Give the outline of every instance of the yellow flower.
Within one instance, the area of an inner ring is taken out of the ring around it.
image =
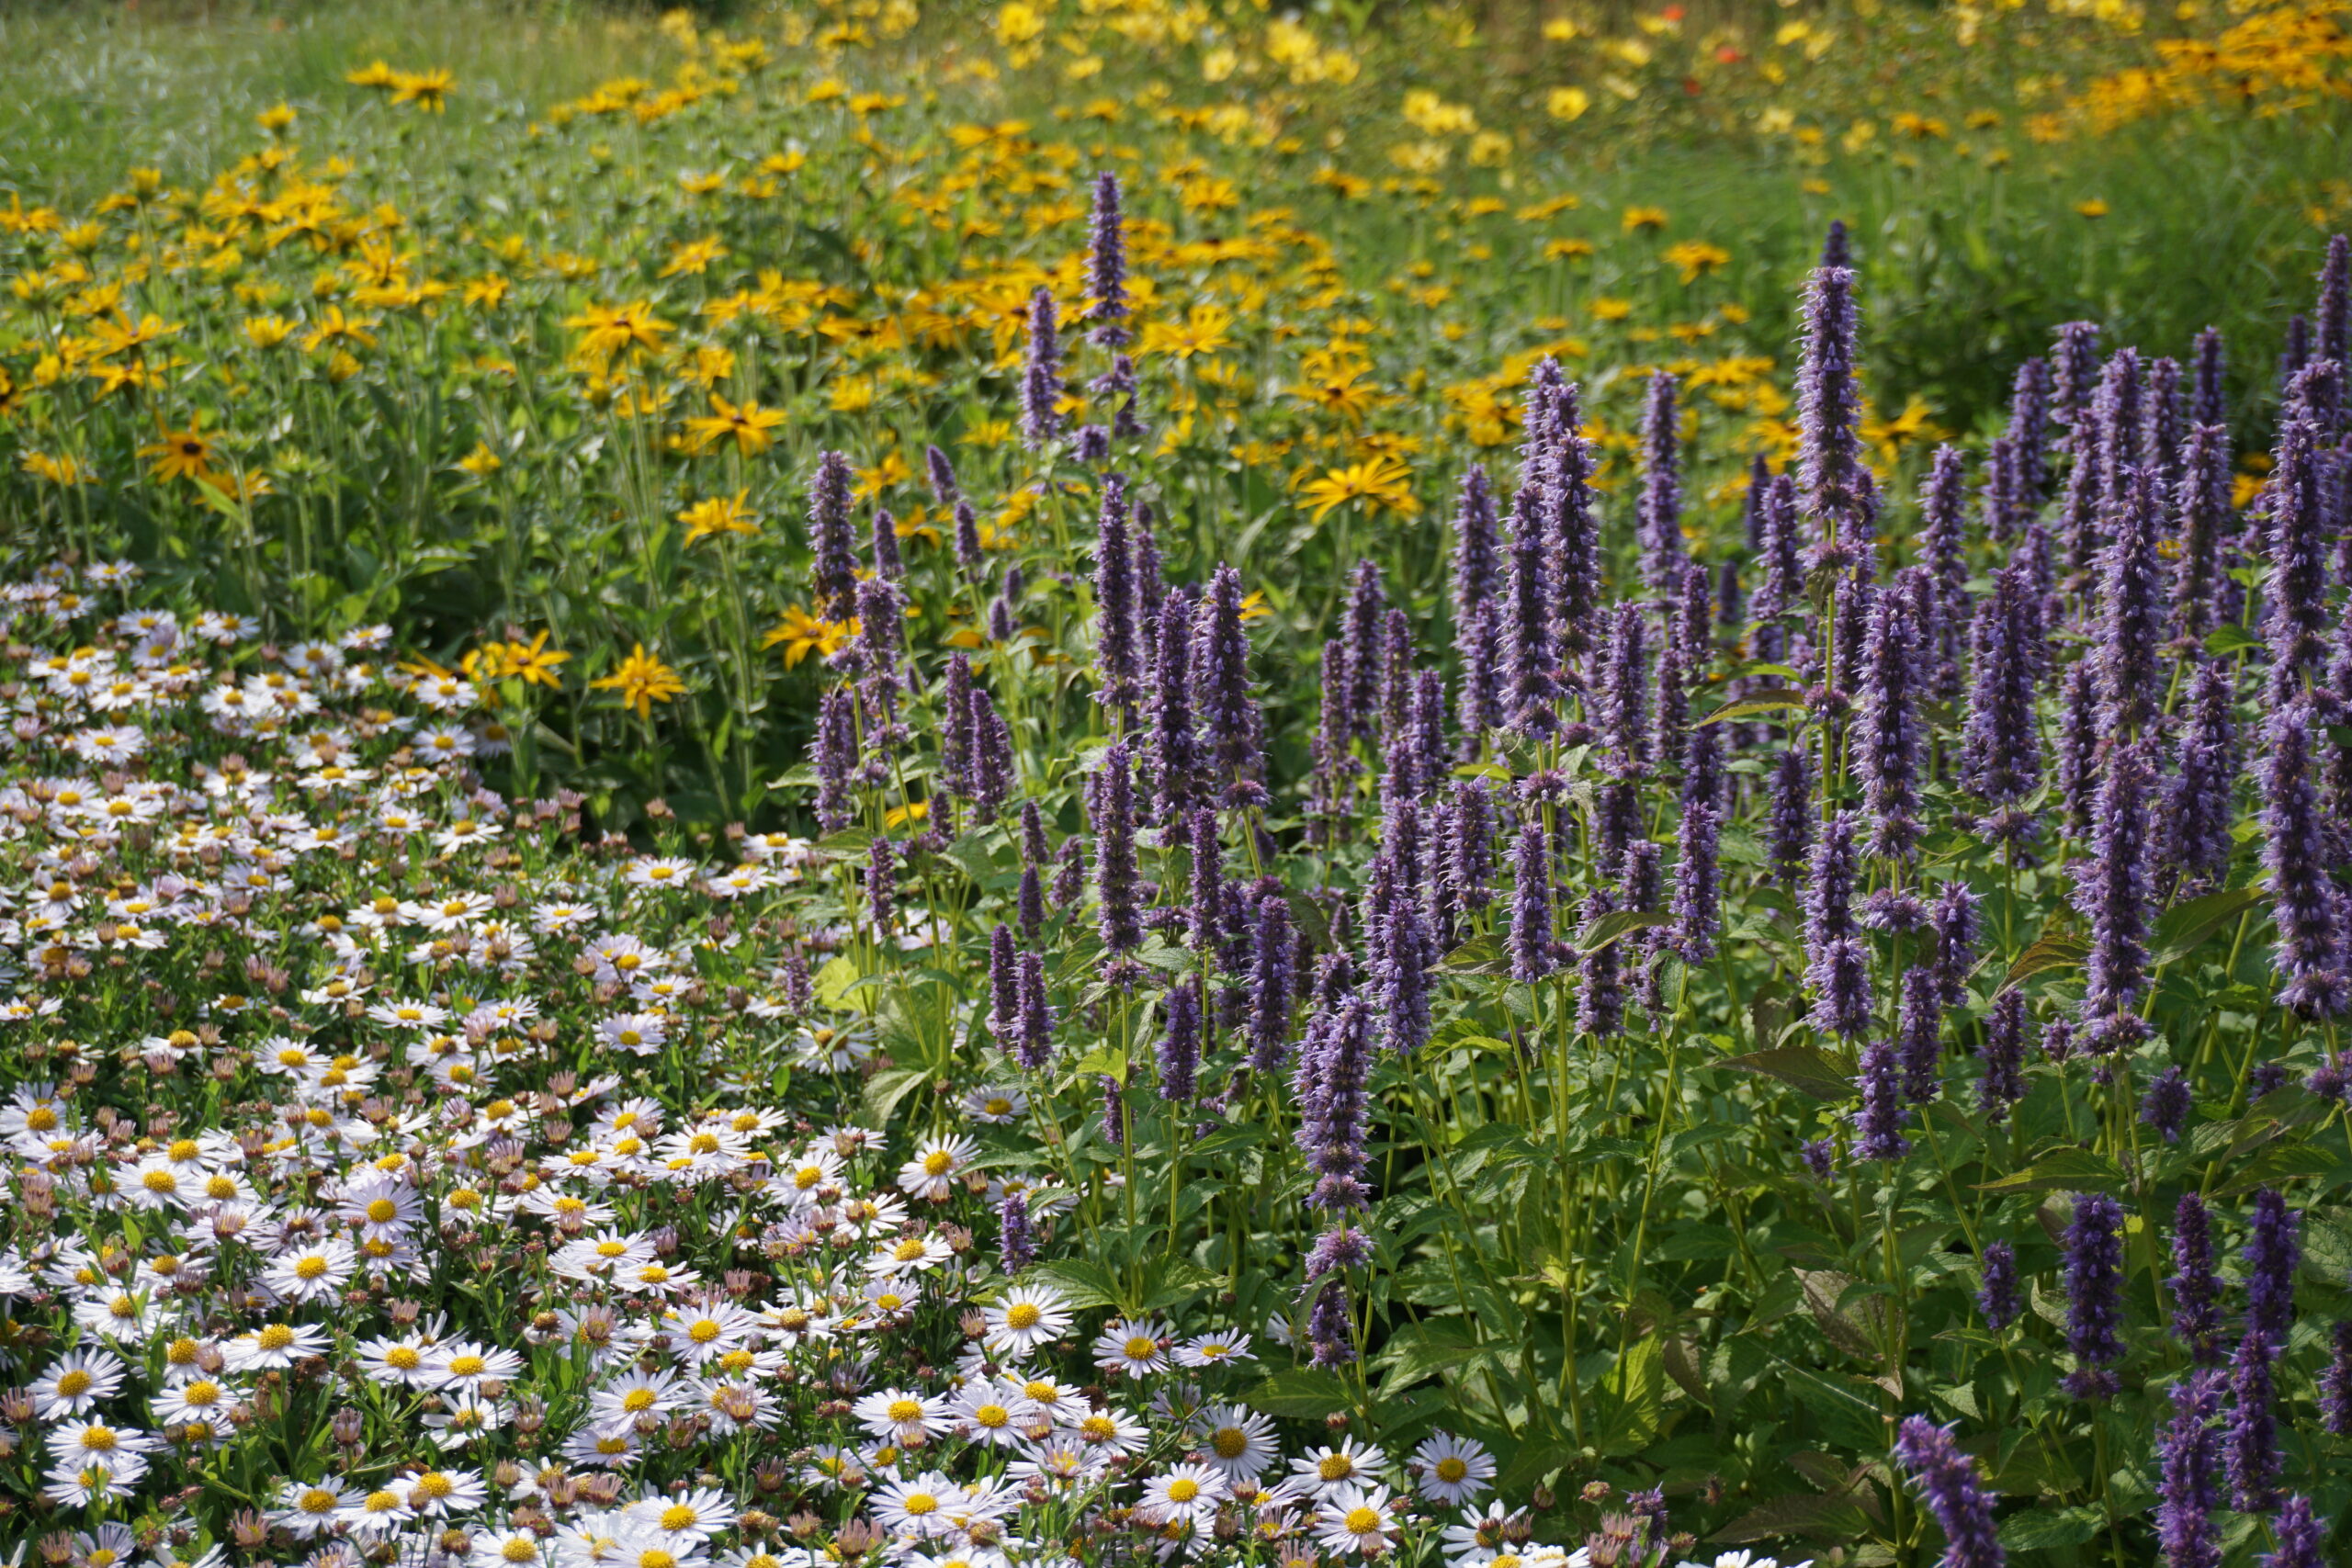
[[[502,461],[485,441],[478,440],[474,448],[455,465],[458,468],[478,479],[485,479],[503,466]]]
[[[1653,232],[1663,229],[1669,220],[1664,209],[1653,207],[1632,207],[1624,210],[1622,220],[1623,231],[1628,233]]]
[[[1318,522],[1340,505],[1361,501],[1372,511],[1387,511],[1406,515],[1416,513],[1420,507],[1411,490],[1411,471],[1392,457],[1381,456],[1355,464],[1329,470],[1306,485],[1303,493],[1314,519]]]
[[[565,325],[583,332],[579,352],[601,367],[621,353],[659,352],[671,325],[654,315],[650,301],[640,300],[619,306],[592,306],[577,315],[565,319]]]
[[[2098,219],[2107,216],[2110,210],[2109,205],[2102,199],[2092,198],[2076,203],[2074,209],[2078,214],[2087,219]]]
[[[287,318],[273,315],[245,319],[242,324],[242,330],[248,342],[256,349],[267,351],[282,344],[292,335],[295,323]]]
[[[757,519],[746,505],[747,491],[739,490],[732,498],[710,497],[678,513],[678,520],[688,525],[684,542],[691,545],[705,537],[730,535],[751,536],[760,532]]]
[[[675,671],[648,651],[640,641],[612,675],[590,682],[593,689],[617,691],[625,705],[634,710],[641,719],[650,719],[651,706],[657,702],[666,704],[687,690]]]
[[[710,398],[713,414],[685,421],[689,449],[699,454],[722,440],[732,439],[740,455],[752,456],[764,451],[774,443],[771,432],[785,422],[786,415],[782,409],[764,409],[749,400],[736,405],[714,391]]]
[[[1668,247],[1663,254],[1664,259],[1679,269],[1681,282],[1688,285],[1705,273],[1711,272],[1728,263],[1731,257],[1727,250],[1702,242],[1685,241]]]
[[[559,688],[561,683],[556,673],[557,667],[571,659],[571,653],[548,647],[549,633],[543,629],[528,643],[516,640],[489,643],[481,650],[483,670],[489,679],[518,679],[526,683]]]
[[[53,457],[35,451],[27,451],[22,459],[22,468],[28,473],[58,485],[74,485],[94,482],[95,477],[85,464],[69,455]]]
[[[217,483],[218,477],[212,468],[217,448],[192,425],[184,431],[165,431],[157,443],[139,448],[139,456],[154,459],[151,470],[154,478],[165,481],[184,477],[204,484]]]
[[[1589,109],[1591,102],[1589,94],[1582,88],[1571,85],[1554,88],[1546,98],[1546,109],[1551,117],[1565,122],[1577,120]]]
[[[1218,352],[1229,344],[1228,330],[1233,322],[1233,312],[1219,303],[1204,302],[1191,306],[1184,322],[1153,321],[1145,324],[1136,347],[1139,355],[1167,355],[1184,360]]]
[[[856,623],[828,621],[797,605],[786,609],[776,625],[762,637],[762,648],[783,647],[787,668],[796,666],[813,651],[822,660],[839,649],[856,630]]]
[[[455,87],[454,74],[445,67],[423,73],[395,73],[390,85],[391,92],[390,101],[396,105],[413,105],[425,112],[439,114],[446,109],[447,98]]]
[[[665,278],[688,274],[700,275],[711,265],[728,254],[728,249],[715,234],[675,247],[659,276]]]

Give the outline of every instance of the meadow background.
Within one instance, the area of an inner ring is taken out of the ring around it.
[[[718,6],[322,3],[0,11],[0,505],[8,520],[6,1213],[0,1251],[0,1554],[95,1568],[361,1561],[732,1568],[1213,1561],[1502,1568],[1700,1562],[2300,1568],[2341,1558],[2352,1496],[2352,1121],[2336,1021],[2352,1003],[2352,650],[2345,588],[2352,42],[2336,5],[1218,6],[1151,0]]]

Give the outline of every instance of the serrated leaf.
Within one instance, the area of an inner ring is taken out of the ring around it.
[[[1079,1310],[1120,1306],[1121,1292],[1110,1271],[1102,1266],[1080,1258],[1069,1258],[1036,1265],[1022,1276],[1024,1281],[1047,1283],[1061,1294],[1069,1307]]]
[[[1770,1500],[1736,1518],[1710,1538],[1713,1541],[1735,1545],[1795,1536],[1845,1541],[1867,1534],[1871,1523],[1857,1504],[1842,1497],[1804,1495],[1792,1495]]]
[[[927,1080],[928,1073],[922,1068],[904,1068],[877,1072],[866,1081],[860,1096],[867,1122],[874,1126],[888,1126],[896,1105]]]
[[[1596,921],[1577,939],[1577,951],[1589,953],[1601,950],[1634,931],[1664,926],[1671,922],[1672,916],[1658,910],[1624,910],[1611,913]]]
[[[2237,624],[2226,624],[2215,628],[2205,637],[2203,644],[2205,651],[2211,656],[2221,657],[2237,651],[2260,646],[2257,639]]]
[[[1724,706],[1697,721],[1693,728],[1702,728],[1770,713],[1807,709],[1809,705],[1802,693],[1793,690],[1758,694]]]
[[[1792,1087],[1818,1100],[1834,1101],[1849,1099],[1853,1092],[1851,1080],[1836,1058],[1815,1047],[1798,1045],[1770,1047],[1741,1055],[1720,1059],[1713,1066],[1768,1077]]]
[[[2188,955],[2224,926],[2262,897],[2262,890],[2251,886],[2217,891],[2168,909],[2157,923],[2151,944],[2153,961],[2160,964],[2171,964]]]
[[[1269,1415],[1317,1419],[1348,1408],[1350,1393],[1339,1378],[1331,1371],[1311,1369],[1293,1369],[1275,1371],[1263,1382],[1242,1393],[1242,1401],[1250,1407]]]
[[[2122,1172],[2107,1157],[2084,1148],[2059,1148],[2041,1157],[2027,1169],[1978,1186],[1978,1190],[1994,1193],[2014,1193],[2053,1190],[2094,1190],[2115,1193],[2128,1185]]]
[[[848,828],[832,833],[817,841],[813,851],[818,854],[835,859],[849,858],[865,853],[872,845],[875,836],[871,829],[861,828]]]
[[[2012,1551],[2041,1551],[2077,1545],[2093,1538],[2105,1526],[2103,1512],[2093,1506],[2066,1508],[2027,1510],[2002,1522],[1997,1533],[2001,1546]]]
[[[2013,963],[2000,988],[2002,993],[2013,990],[2032,976],[2051,970],[2081,966],[2087,953],[2087,945],[2078,939],[2052,933],[2043,935]]]

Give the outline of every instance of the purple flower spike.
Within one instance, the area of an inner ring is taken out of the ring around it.
[[[1164,1026],[1157,1049],[1159,1098],[1179,1104],[1192,1101],[1196,1092],[1201,1047],[1201,1018],[1198,994],[1190,979],[1180,979],[1168,994],[1164,1006]]]
[[[2298,1495],[2285,1499],[2272,1520],[2271,1530],[2278,1548],[2258,1560],[2257,1568],[2324,1568],[2323,1550],[2327,1530],[2308,1499]]]
[[[1061,433],[1063,420],[1058,405],[1063,393],[1056,304],[1050,291],[1041,286],[1033,292],[1027,315],[1027,344],[1021,390],[1023,443],[1033,449],[1041,449],[1050,445]]]
[[[1857,1136],[1853,1148],[1857,1158],[1874,1160],[1897,1160],[1908,1154],[1913,1145],[1900,1131],[1911,1120],[1911,1112],[1901,1104],[1901,1067],[1894,1046],[1883,1040],[1872,1040],[1862,1047],[1858,1063],[1861,1105],[1852,1116]]]
[[[2271,716],[2261,772],[2263,847],[2280,936],[2277,962],[2288,980],[2278,996],[2281,1005],[2305,1018],[2330,1018],[2346,1011],[2347,993],[2337,893],[2327,870],[2332,857],[2314,775],[2312,730],[2315,721],[2310,702],[2294,702]]]
[[[1804,511],[1817,527],[1823,544],[1836,551],[1860,522],[1860,394],[1855,379],[1859,327],[1855,272],[1845,266],[1823,265],[1811,274],[1804,304],[1804,342],[1797,378],[1798,471]],[[1841,566],[1854,564],[1839,554],[1819,563]]]
[[[2277,1351],[2260,1333],[2250,1330],[2242,1338],[2232,1359],[2229,1373],[2231,1404],[2223,1448],[2233,1507],[2242,1512],[2262,1511],[2274,1506],[2282,1461],[2278,1438],[2272,1365]]]
[[[1125,284],[1125,241],[1121,208],[1121,189],[1117,175],[1106,170],[1096,175],[1091,226],[1088,276],[1092,342],[1115,348],[1130,339],[1124,323],[1130,310]]]
[[[2003,1331],[2022,1314],[2023,1303],[2014,1249],[2008,1242],[1996,1240],[1987,1244],[1984,1251],[1977,1305],[1987,1327],[1996,1333]]]
[[[1636,529],[1641,547],[1641,575],[1645,585],[1657,596],[1670,598],[1678,592],[1688,563],[1681,534],[1680,444],[1675,378],[1664,372],[1655,372],[1648,379],[1642,434],[1642,484]]]
[[[2005,1568],[2006,1555],[1996,1535],[1994,1497],[1980,1482],[1974,1461],[1960,1450],[1951,1429],[1937,1427],[1923,1416],[1912,1416],[1902,1421],[1893,1451],[1897,1463],[1912,1477],[1928,1511],[1934,1515],[1947,1540],[1938,1568]]]
[[[2213,1424],[2220,1406],[2220,1373],[2200,1370],[2171,1385],[2173,1416],[2157,1435],[2159,1483],[2156,1519],[2159,1542],[2165,1568],[2217,1568],[2222,1560],[2222,1542],[2211,1515],[2220,1501],[2217,1476],[2220,1458]]]
[[[1549,847],[1540,820],[1530,820],[1521,827],[1512,854],[1514,894],[1509,942],[1513,979],[1525,983],[1538,982],[1552,973],[1556,965],[1553,946],[1553,908]]]
[[[2172,1250],[2175,1272],[2165,1281],[2173,1299],[2172,1333],[2187,1352],[2193,1366],[2218,1367],[2223,1359],[2222,1345],[2222,1320],[2219,1303],[2220,1287],[2214,1272],[2210,1214],[2202,1199],[2192,1191],[2184,1193],[2177,1206]]]
[[[2122,1358],[2123,1211],[2115,1199],[2096,1192],[2075,1194],[2074,1214],[2065,1235],[2065,1276],[2068,1303],[2067,1341],[2076,1367],[2063,1382],[2067,1392],[2078,1399],[2097,1400],[2113,1397],[2120,1385],[2112,1367]]]
[[[810,490],[809,518],[810,545],[813,556],[811,590],[818,615],[828,620],[845,623],[855,617],[857,587],[855,545],[851,514],[851,498],[854,478],[848,458],[837,451],[821,452]]]

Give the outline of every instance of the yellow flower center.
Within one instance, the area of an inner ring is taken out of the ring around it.
[[[453,1357],[448,1364],[447,1371],[453,1377],[478,1377],[485,1369],[487,1364],[485,1359],[478,1355],[466,1354]]]
[[[281,1324],[272,1324],[262,1329],[256,1337],[259,1347],[266,1351],[275,1351],[283,1350],[294,1343],[296,1337],[294,1330],[290,1326]]]
[[[1318,1478],[1327,1483],[1344,1480],[1355,1472],[1352,1461],[1343,1454],[1333,1454],[1317,1462]]]
[[[1464,1461],[1455,1456],[1448,1456],[1440,1461],[1435,1467],[1435,1473],[1442,1482],[1451,1483],[1461,1483],[1468,1475],[1468,1467]]]
[[[1035,1326],[1042,1320],[1043,1314],[1041,1308],[1030,1302],[1020,1302],[1011,1305],[1006,1314],[1006,1326],[1018,1330],[1026,1330]]]
[[[1002,1428],[1009,1424],[1011,1418],[1010,1412],[1003,1406],[993,1403],[977,1407],[973,1414],[975,1423],[991,1430]]]
[[[324,1258],[316,1254],[303,1256],[296,1264],[294,1271],[298,1279],[307,1281],[318,1280],[328,1272],[328,1263]]]
[[[936,1511],[939,1506],[938,1500],[932,1494],[917,1492],[910,1494],[902,1500],[902,1510],[910,1515],[922,1516]]]
[[[387,1365],[401,1371],[412,1371],[422,1365],[422,1356],[418,1350],[409,1346],[401,1345],[390,1348],[384,1352],[383,1359]]]
[[[1130,1337],[1125,1342],[1124,1350],[1126,1357],[1132,1359],[1148,1359],[1157,1355],[1159,1347],[1156,1340],[1139,1336]]]
[[[1374,1533],[1382,1527],[1384,1517],[1378,1509],[1366,1506],[1361,1506],[1349,1511],[1344,1517],[1344,1527],[1349,1533],[1361,1536]]]
[[[61,1397],[76,1398],[87,1392],[94,1385],[95,1380],[90,1373],[81,1368],[73,1368],[59,1376],[55,1383],[55,1391]]]
[[[1166,1494],[1171,1502],[1182,1504],[1192,1502],[1199,1496],[1201,1489],[1198,1483],[1189,1477],[1179,1477],[1170,1483]]]
[[[366,1217],[369,1222],[379,1224],[388,1224],[397,1218],[399,1211],[395,1201],[388,1198],[379,1197],[368,1204],[365,1211]]]
[[[1241,1456],[1248,1449],[1248,1438],[1241,1429],[1227,1426],[1216,1430],[1210,1440],[1210,1448],[1220,1459],[1234,1460]]]

